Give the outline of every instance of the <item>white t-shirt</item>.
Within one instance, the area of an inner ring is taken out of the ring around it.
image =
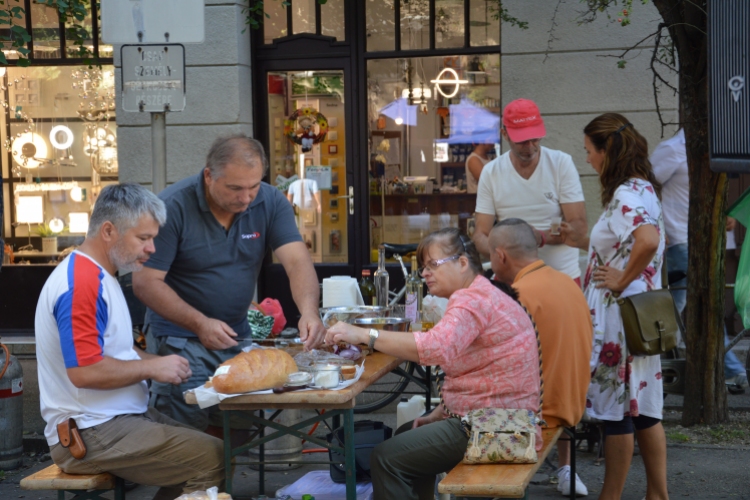
[[[319,192],[318,184],[315,180],[305,179],[298,179],[290,184],[287,192],[293,196],[292,200],[293,204],[303,209],[310,209],[317,207],[314,195]]]
[[[484,158],[478,154],[473,151],[466,160],[465,165],[466,176],[467,184],[467,193],[472,194],[477,193],[478,185],[478,179],[474,178],[469,168],[469,162],[471,158],[476,157],[484,166],[491,160],[488,158]]]
[[[662,192],[662,210],[669,247],[679,244],[687,243],[688,237],[689,179],[684,130],[683,128],[672,138],[664,141],[657,145],[650,158],[654,174],[663,187]]]
[[[35,322],[41,413],[46,423],[45,436],[50,447],[59,442],[56,425],[70,418],[74,418],[79,428],[88,428],[108,421],[117,415],[128,414],[141,414],[147,411],[148,389],[145,381],[118,389],[104,390],[76,388],[69,379],[66,369],[94,365],[105,356],[125,361],[141,359],[133,348],[132,324],[127,304],[117,280],[86,254],[75,251],[56,267],[43,287],[36,310]]]
[[[523,219],[537,230],[549,230],[552,217],[562,217],[561,203],[584,202],[584,197],[579,175],[573,163],[571,156],[563,152],[541,147],[539,163],[529,179],[525,179],[518,174],[512,164],[508,152],[487,164],[482,171],[478,185],[476,212],[495,216],[500,220],[511,218]],[[539,257],[549,266],[574,278],[581,276],[578,261],[579,249],[564,245],[548,245],[539,249]]]

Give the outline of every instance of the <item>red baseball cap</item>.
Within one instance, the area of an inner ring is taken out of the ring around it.
[[[511,102],[505,107],[502,118],[503,124],[511,140],[516,143],[522,142],[533,139],[539,139],[546,136],[546,130],[538,107],[533,101],[526,99],[518,99]]]

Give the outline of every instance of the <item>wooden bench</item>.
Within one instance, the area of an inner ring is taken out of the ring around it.
[[[438,488],[439,493],[453,494],[457,496],[474,497],[527,498],[527,488],[531,480],[541,465],[554,447],[563,431],[563,427],[548,429],[542,429],[543,447],[538,453],[538,461],[533,464],[491,464],[475,465],[459,464],[439,483]]]
[[[109,473],[93,474],[89,475],[83,474],[66,474],[58,466],[54,464],[21,480],[20,485],[23,490],[58,490],[58,500],[65,500],[66,492],[74,494],[73,500],[94,500],[98,499],[105,500],[101,495],[106,492],[114,490],[114,500],[125,500],[124,480]]]

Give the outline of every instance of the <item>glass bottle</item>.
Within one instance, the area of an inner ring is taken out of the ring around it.
[[[376,293],[376,301],[378,306],[385,307],[389,306],[389,299],[388,295],[389,287],[389,275],[385,268],[385,247],[381,244],[378,248],[378,268],[374,274],[374,278]]]
[[[416,255],[412,255],[411,262],[411,273],[406,282],[406,294],[405,313],[406,319],[410,320],[412,324],[416,324],[420,322],[422,306],[422,298],[423,284],[418,272]]]
[[[371,277],[371,273],[369,269],[362,269],[362,276],[359,285],[360,291],[365,305],[377,305],[377,301],[376,292],[375,286]]]

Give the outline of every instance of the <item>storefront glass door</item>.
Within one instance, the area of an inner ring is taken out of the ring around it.
[[[309,71],[267,71],[267,121],[268,153],[270,168],[270,183],[283,192],[294,207],[297,225],[314,263],[347,263],[349,259],[347,222],[353,203],[346,176],[347,136],[344,90],[344,72],[340,70]]]

